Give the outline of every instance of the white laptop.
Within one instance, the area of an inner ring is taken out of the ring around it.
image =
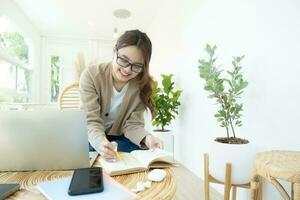
[[[16,171],[39,170],[62,170],[89,167],[90,165],[89,159],[88,144],[87,129],[85,115],[83,111],[77,110],[60,111],[58,110],[42,110],[30,111],[17,110],[13,111],[0,111],[0,171]],[[90,160],[94,161],[96,154]]]

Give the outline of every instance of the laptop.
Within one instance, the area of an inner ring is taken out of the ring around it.
[[[54,110],[36,110],[32,111],[18,110],[12,110],[8,111],[0,111],[0,171],[17,171],[40,170],[64,170],[89,167],[90,165],[90,160],[94,161],[95,155],[89,159],[87,128],[85,115],[83,111],[79,110],[70,110],[66,111]]]

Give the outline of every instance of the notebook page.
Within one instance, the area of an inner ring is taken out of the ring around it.
[[[161,149],[156,149],[152,150],[136,150],[131,152],[130,154],[134,155],[132,156],[134,157],[141,162],[143,166],[148,167],[148,166],[152,161],[156,160],[163,161],[171,163],[173,163],[173,157],[172,153],[166,151]]]
[[[109,162],[105,160],[102,158],[100,158],[100,162],[103,169],[109,173],[113,172],[122,171],[130,171],[134,169],[143,168],[143,165],[135,158],[131,155],[127,153],[121,153],[121,154],[124,159],[124,161],[120,160],[118,160],[115,162]]]

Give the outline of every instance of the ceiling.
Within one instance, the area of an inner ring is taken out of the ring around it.
[[[14,0],[15,2],[25,14],[36,28],[40,31],[42,35],[49,36],[72,37],[99,38],[111,40],[113,36],[113,31],[116,26],[120,34],[125,30],[138,28],[145,31],[157,14],[163,0]],[[120,19],[113,16],[114,9],[127,9],[131,12],[131,16],[126,19]]]

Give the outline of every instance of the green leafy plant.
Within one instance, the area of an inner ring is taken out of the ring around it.
[[[224,143],[248,143],[248,140],[237,138],[235,131],[235,127],[242,127],[241,115],[242,117],[241,111],[243,111],[243,104],[238,102],[238,99],[240,99],[244,89],[248,84],[248,82],[244,80],[241,70],[241,66],[240,63],[245,56],[237,57],[233,57],[232,64],[234,69],[227,71],[227,77],[221,77],[223,74],[223,70],[220,70],[218,66],[216,66],[216,59],[215,54],[216,46],[211,46],[207,44],[205,50],[208,54],[208,59],[203,59],[199,60],[199,67],[200,77],[204,79],[206,83],[204,89],[209,92],[209,98],[215,99],[217,103],[220,107],[215,116],[220,124],[220,126],[226,128],[227,137],[225,138],[220,137],[215,140]],[[234,137],[230,137],[230,129],[232,136]]]
[[[174,83],[172,80],[172,74],[167,75],[163,74],[162,75],[162,84],[163,88],[159,88],[157,82],[154,82],[153,92],[154,108],[155,106],[154,117],[152,123],[154,126],[162,128],[159,130],[161,131],[165,131],[165,127],[168,126],[178,113],[178,109],[180,105],[179,98],[182,92],[181,90],[175,90],[174,87]]]

